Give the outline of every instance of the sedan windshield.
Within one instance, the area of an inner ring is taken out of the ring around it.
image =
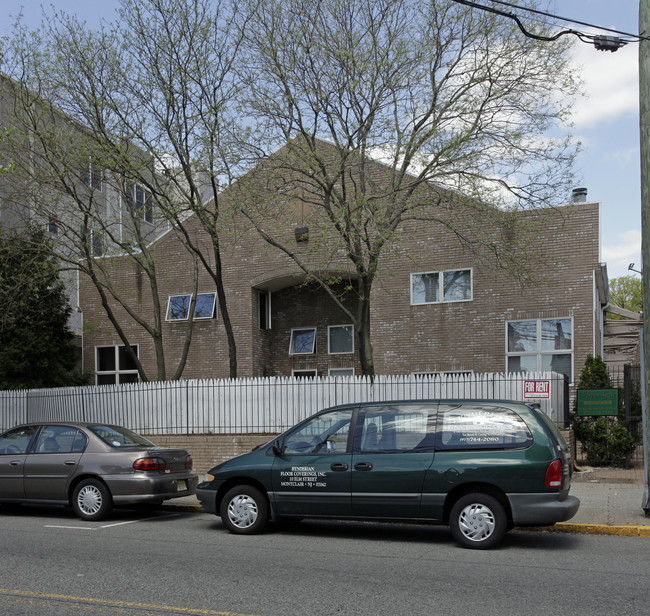
[[[113,447],[139,447],[143,446],[150,447],[155,447],[155,445],[143,437],[125,428],[117,426],[99,425],[93,425],[88,428],[100,438],[109,445]]]

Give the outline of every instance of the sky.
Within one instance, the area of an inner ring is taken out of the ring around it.
[[[572,132],[583,145],[576,165],[577,179],[575,187],[585,187],[588,191],[587,200],[601,202],[601,261],[607,264],[609,279],[629,275],[641,277],[627,268],[634,262],[634,270],[641,270],[641,224],[638,77],[638,44],[632,42],[614,53],[596,50],[592,45],[576,42],[573,52],[573,59],[583,79],[586,97],[576,102]],[[101,18],[113,20],[120,0],[49,0],[0,0],[0,36],[7,34],[13,19],[22,11],[25,23],[30,27],[39,26],[42,3],[50,13],[51,7],[76,15],[90,26],[96,25]],[[556,0],[554,13],[559,16],[632,34],[638,33],[639,0]],[[566,27],[594,33],[611,34],[568,23]]]

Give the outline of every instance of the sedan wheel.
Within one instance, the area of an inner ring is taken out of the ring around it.
[[[94,521],[103,519],[108,516],[112,508],[112,498],[109,490],[103,482],[93,479],[88,479],[81,482],[74,490],[72,506],[77,516],[82,519]]]
[[[227,492],[221,502],[220,515],[225,526],[232,532],[238,534],[255,534],[261,532],[268,524],[269,510],[266,498],[259,490],[251,486],[244,485],[233,488]]]
[[[507,529],[507,519],[504,508],[498,500],[488,494],[476,493],[461,497],[454,505],[451,512],[450,525],[452,534],[458,543],[464,547],[475,549],[483,549],[492,547],[501,541]]]

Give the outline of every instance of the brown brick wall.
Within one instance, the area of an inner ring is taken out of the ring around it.
[[[459,370],[498,372],[506,370],[505,331],[507,320],[572,317],[574,325],[574,374],[579,374],[587,354],[601,351],[594,347],[594,292],[593,273],[599,262],[599,204],[583,203],[532,214],[520,214],[510,240],[497,228],[475,219],[460,220],[457,230],[485,239],[495,254],[517,244],[519,253],[533,263],[538,281],[521,287],[515,267],[509,272],[498,270],[486,253],[480,259],[460,243],[456,234],[435,223],[404,225],[398,245],[385,251],[374,286],[371,307],[371,332],[376,372],[382,374]],[[236,339],[239,377],[290,375],[292,370],[314,368],[323,376],[332,367],[353,367],[359,372],[358,356],[327,355],[327,325],[344,325],[350,321],[323,291],[293,279],[284,289],[277,277],[300,274],[287,256],[266,246],[255,230],[243,226],[222,238],[225,287]],[[228,349],[221,313],[216,320],[195,322],[191,350],[182,378],[229,378]],[[471,268],[473,273],[473,297],[472,301],[410,306],[410,273]],[[155,246],[159,281],[159,296],[164,313],[169,295],[191,291],[192,259],[173,234],[169,234]],[[101,308],[98,297],[87,281],[82,281],[81,301],[86,328],[84,339],[84,368],[95,371],[95,346],[121,344]],[[118,287],[152,323],[151,294],[146,274],[127,260],[115,259],[112,266]],[[144,329],[118,308],[117,314],[132,343],[140,344],[140,355],[150,379],[156,380],[154,347]],[[162,322],[167,378],[173,377],[186,333],[185,324]],[[317,353],[312,357],[289,357],[289,343],[291,327],[317,326]],[[295,247],[313,260],[328,247],[327,234],[310,220],[310,240]],[[259,288],[272,288],[272,330],[259,330],[257,305]],[[198,291],[215,291],[213,280],[203,271]],[[333,269],[339,257],[332,250],[327,265]]]
[[[201,475],[206,473],[211,468],[227,460],[250,451],[256,446],[272,440],[275,434],[238,434],[174,435],[155,435],[144,436],[159,446],[187,449],[193,457],[194,470]]]
[[[536,244],[539,281],[522,288],[509,273],[476,267],[474,258],[450,237],[421,230],[414,232],[407,257],[396,261],[394,269],[378,281],[372,306],[373,340],[377,372],[388,373],[470,370],[477,372],[498,372],[506,370],[505,325],[508,320],[573,317],[574,326],[575,372],[579,373],[587,354],[600,351],[594,349],[594,290],[593,273],[598,261],[598,204],[581,204],[550,213],[527,231]],[[457,302],[410,306],[409,293],[410,273],[473,268],[473,301]]]

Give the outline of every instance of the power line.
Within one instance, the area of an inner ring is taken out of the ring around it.
[[[505,11],[469,0],[453,0],[458,3],[512,19],[517,25],[524,35],[533,39],[547,42],[556,40],[562,36],[570,34],[577,36],[581,41],[591,44],[598,50],[614,52],[630,42],[638,42],[643,39],[650,40],[641,35],[631,34],[560,16],[530,8],[519,6],[503,0],[490,0],[491,2],[512,8],[537,14],[560,21],[564,21],[626,36],[632,38],[628,40],[622,39],[616,36],[602,35],[593,35],[571,29],[561,31],[552,36],[539,35],[528,31],[515,13]]]
[[[633,38],[639,40],[648,38],[643,36],[624,32],[614,29],[608,28],[566,17],[556,15],[546,12],[531,8],[513,4],[504,0],[489,0],[493,3],[498,4],[523,11],[537,14],[557,20],[589,27]]]

